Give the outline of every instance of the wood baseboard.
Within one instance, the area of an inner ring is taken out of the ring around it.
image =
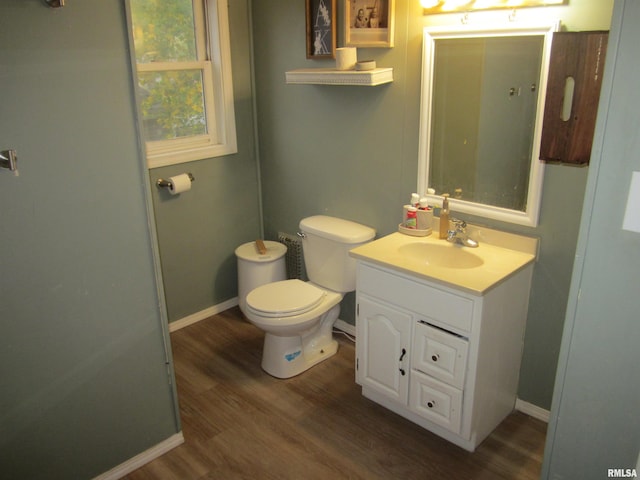
[[[116,480],[121,478],[166,453],[176,447],[184,443],[184,438],[181,431],[160,443],[141,453],[108,471],[94,478],[94,480]]]
[[[213,306],[169,323],[169,331],[173,332],[185,327],[193,324],[229,309],[238,305],[238,297],[234,297],[226,301]]]
[[[335,321],[334,327],[354,337],[355,337],[356,334],[356,330],[355,325],[350,324],[340,319],[339,319]]]
[[[532,417],[547,423],[549,422],[550,415],[550,411],[537,406],[527,402],[520,399],[516,399],[515,409]]]
[[[234,297],[226,301],[203,310],[169,323],[169,328],[170,332],[173,332],[203,320],[238,305],[238,297]],[[335,323],[335,328],[336,328],[355,337],[355,326],[339,319]]]

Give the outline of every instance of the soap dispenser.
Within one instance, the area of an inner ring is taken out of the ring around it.
[[[446,239],[448,235],[449,225],[449,194],[443,194],[443,200],[442,207],[440,211],[439,224],[439,239]]]

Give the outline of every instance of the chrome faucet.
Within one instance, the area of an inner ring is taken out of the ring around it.
[[[454,230],[447,230],[447,241],[456,244],[472,248],[478,247],[479,243],[469,237],[466,231],[467,225],[465,221],[454,218],[452,218],[451,222],[454,226]]]

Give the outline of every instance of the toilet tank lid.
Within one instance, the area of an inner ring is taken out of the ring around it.
[[[372,240],[375,236],[376,231],[372,228],[351,221],[329,216],[320,215],[303,218],[300,222],[299,227],[303,233],[311,233],[315,235],[335,241],[347,244],[356,244]]]

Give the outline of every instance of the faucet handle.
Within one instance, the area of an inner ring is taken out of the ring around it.
[[[463,220],[462,220],[455,218],[451,218],[450,221],[455,225],[455,229],[458,231],[463,231],[467,228],[467,223]]]

